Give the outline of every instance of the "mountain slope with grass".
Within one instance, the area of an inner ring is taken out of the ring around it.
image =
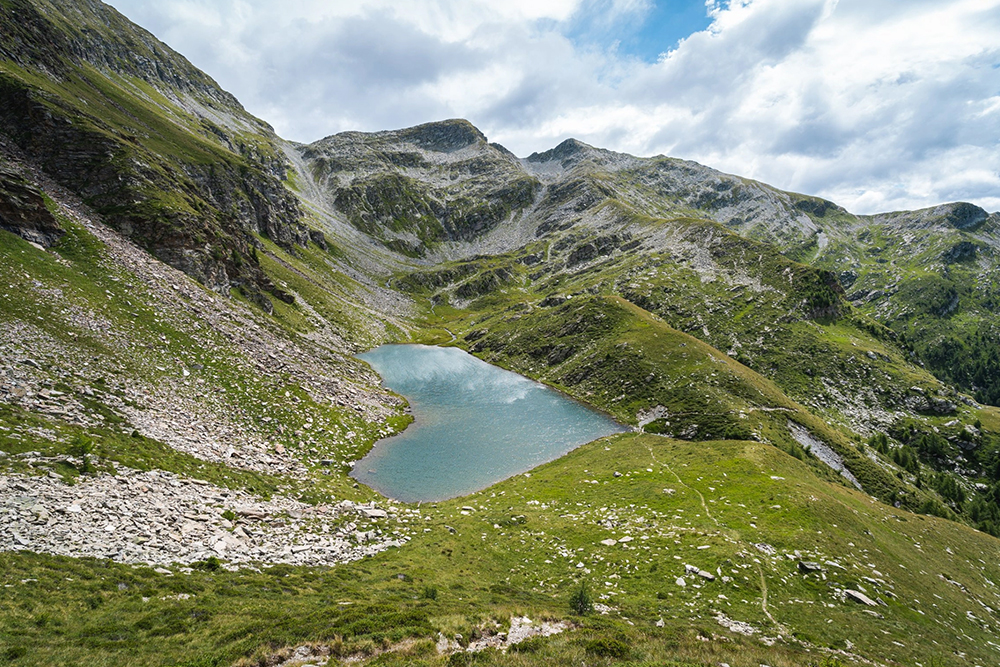
[[[263,308],[270,308],[261,291],[283,296],[256,262],[254,234],[261,234],[286,247],[306,245],[310,238],[297,202],[284,185],[287,164],[279,140],[268,125],[246,113],[237,101],[178,54],[98,0],[82,2],[10,0],[0,10],[0,126],[11,147],[24,152],[60,184],[72,190],[117,229],[163,261],[182,270],[216,291],[227,293],[231,286],[240,287]]]
[[[0,579],[0,660],[15,665],[283,665],[356,663],[398,665],[666,664],[671,665],[990,665],[1000,653],[1000,410],[995,408],[997,217],[965,203],[876,216],[856,216],[833,204],[667,157],[637,158],[572,141],[520,159],[462,119],[376,133],[340,133],[309,145],[287,143],[181,56],[97,0],[0,0]],[[409,506],[380,496],[347,475],[376,442],[408,426],[408,405],[353,355],[389,341],[451,345],[550,385],[631,428],[467,497]]]

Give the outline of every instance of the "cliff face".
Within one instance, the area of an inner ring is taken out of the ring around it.
[[[44,247],[52,246],[64,233],[58,222],[46,206],[42,194],[20,175],[12,171],[0,167],[0,229],[14,233],[26,240]]]
[[[297,200],[284,185],[286,163],[271,127],[247,114],[236,100],[190,63],[106,5],[90,0],[84,2],[9,0],[0,10],[0,132],[61,184],[76,192],[111,224],[157,256],[221,293],[237,286],[266,310],[271,306],[260,290],[278,292],[254,258],[257,233],[287,248],[310,241]]]

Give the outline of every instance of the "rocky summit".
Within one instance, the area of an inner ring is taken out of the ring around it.
[[[374,133],[346,132],[306,145],[286,141],[181,56],[98,0],[1,0],[0,13],[0,662],[16,665],[593,664],[736,665],[994,665],[1000,657],[1000,215],[960,201],[915,211],[856,216],[839,205],[665,156],[640,158],[570,141],[521,159],[462,119]],[[461,498],[413,505],[383,497],[349,476],[356,463],[414,421],[405,398],[389,391],[358,354],[383,343],[452,345],[559,390],[628,427],[532,470]]]

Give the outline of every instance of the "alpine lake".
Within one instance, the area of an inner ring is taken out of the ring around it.
[[[485,362],[460,349],[419,345],[385,345],[358,356],[380,374],[387,388],[407,398],[415,421],[401,433],[379,441],[367,455],[355,464],[351,476],[386,496],[404,502],[431,502],[469,494],[559,457],[587,442],[627,430],[614,420],[542,384]]]

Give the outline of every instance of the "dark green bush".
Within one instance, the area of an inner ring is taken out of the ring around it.
[[[570,605],[572,610],[579,615],[587,615],[593,611],[593,601],[588,588],[586,581],[581,581],[578,588],[575,590],[570,599]]]
[[[221,567],[221,562],[216,556],[210,556],[204,560],[193,563],[192,567],[196,569],[207,571],[218,571]]]
[[[627,644],[623,641],[619,639],[606,637],[602,637],[587,642],[585,649],[587,653],[597,656],[616,659],[624,659],[628,658],[630,654],[630,650]]]

